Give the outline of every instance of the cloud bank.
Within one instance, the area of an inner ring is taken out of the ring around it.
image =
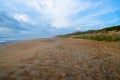
[[[40,36],[45,35],[51,35],[51,36],[60,34],[72,32],[77,31],[82,31],[92,29],[97,29],[102,28],[108,26],[120,24],[120,15],[119,17],[120,11],[119,5],[120,1],[118,0],[113,0],[115,1],[109,0],[100,1],[96,0],[12,0],[4,1],[6,0],[1,0],[0,3],[2,3],[0,7],[0,34],[7,33],[13,33],[13,34],[17,33],[25,35],[32,34],[40,34]]]
[[[88,0],[32,0],[28,2],[28,5],[33,8],[37,10],[36,11],[49,20],[50,20],[51,24],[51,26],[58,28],[71,27],[76,27],[76,25],[83,25],[83,23],[88,24],[90,23],[86,23],[89,21],[93,22],[93,20],[95,21],[97,20],[99,24],[100,23],[103,22],[97,19],[95,18],[97,17],[108,14],[108,13],[112,13],[114,17],[115,14],[112,12],[119,10],[116,8],[112,8],[108,6],[109,2],[104,1]],[[114,18],[116,18],[115,16]]]

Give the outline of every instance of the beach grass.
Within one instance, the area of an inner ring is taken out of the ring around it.
[[[118,33],[100,33],[96,34],[87,34],[75,36],[71,37],[73,38],[77,38],[80,39],[78,38],[83,39],[87,39],[101,41],[120,41],[120,34]]]

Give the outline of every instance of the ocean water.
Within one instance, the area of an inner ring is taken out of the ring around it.
[[[19,41],[24,40],[23,38],[17,38],[5,37],[0,37],[0,45],[6,44]]]
[[[38,39],[43,38],[50,38],[48,37],[0,37],[0,45],[2,45],[10,43],[18,42],[26,40]]]

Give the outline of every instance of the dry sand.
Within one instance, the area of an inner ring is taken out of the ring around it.
[[[0,80],[120,80],[120,42],[105,42],[77,39],[70,39],[63,38],[65,39],[58,38],[54,38],[52,39],[45,39],[26,41],[12,44],[1,46],[0,47]]]

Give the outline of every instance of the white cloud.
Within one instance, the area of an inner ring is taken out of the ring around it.
[[[9,28],[5,27],[1,27],[0,25],[0,32],[4,32],[2,33],[7,32],[13,32],[13,30]]]
[[[51,20],[51,26],[53,26],[57,28],[66,27],[67,27],[71,26],[71,22],[69,21],[69,17],[72,16],[73,16],[79,13],[84,11],[89,8],[90,4],[90,2],[82,0],[30,0],[32,1],[28,3],[29,5],[33,7],[39,12],[41,13],[39,14],[43,14],[41,15],[46,17],[46,18]]]
[[[16,11],[23,13],[23,14],[16,13],[13,17],[19,21],[26,22],[30,22],[31,20],[31,23],[36,25],[37,24],[41,25],[46,24],[50,24],[48,25],[57,28],[64,28],[82,26],[86,26],[87,24],[93,26],[95,25],[90,23],[93,21],[95,21],[97,20],[96,25],[103,24],[102,20],[97,19],[98,16],[99,17],[104,16],[104,15],[109,13],[113,13],[116,9],[109,7],[107,4],[108,0],[106,3],[104,0],[96,1],[98,0],[28,0],[15,0],[17,1],[11,0],[14,2],[10,3],[11,4],[15,3],[14,4],[15,6],[18,10]],[[28,14],[30,15],[32,19],[30,19],[30,17],[26,14]],[[19,4],[18,6],[16,5],[15,4]],[[19,9],[20,8],[22,9]]]
[[[81,28],[80,27],[76,27],[76,30],[81,30]]]
[[[101,16],[106,14],[111,13],[118,10],[119,9],[112,9],[111,11],[111,9],[107,7],[103,7],[99,9],[91,12],[91,13],[85,15],[80,17],[80,18],[73,20],[73,24],[71,25],[76,25],[79,26],[77,25],[84,26],[84,28],[87,28],[92,29],[92,27],[104,27],[108,26],[105,24],[106,22],[105,20],[100,20],[99,17],[101,17]],[[111,17],[115,18],[113,19],[117,21],[115,17],[113,16]],[[107,22],[108,23],[110,23],[111,20],[110,20],[108,21]],[[97,6],[97,8],[98,8],[98,7]],[[75,27],[76,27],[77,26],[75,26]]]
[[[25,14],[20,14],[16,13],[14,16],[14,18],[18,20],[19,21],[24,22],[27,23],[25,22],[30,22],[32,20]]]
[[[51,26],[58,28],[69,27],[74,26],[80,24],[78,25],[82,25],[79,23],[86,23],[86,24],[89,22],[86,22],[94,19],[99,16],[109,13],[114,11],[114,10],[112,11],[108,6],[107,8],[104,1],[98,1],[94,2],[90,0],[32,0],[28,2],[28,5],[35,9],[41,14],[44,19],[46,19],[50,20],[51,24]],[[75,18],[73,17],[77,16],[80,18],[70,20],[70,18]],[[84,11],[87,14],[83,15]],[[100,23],[102,22],[98,22],[98,24]]]

